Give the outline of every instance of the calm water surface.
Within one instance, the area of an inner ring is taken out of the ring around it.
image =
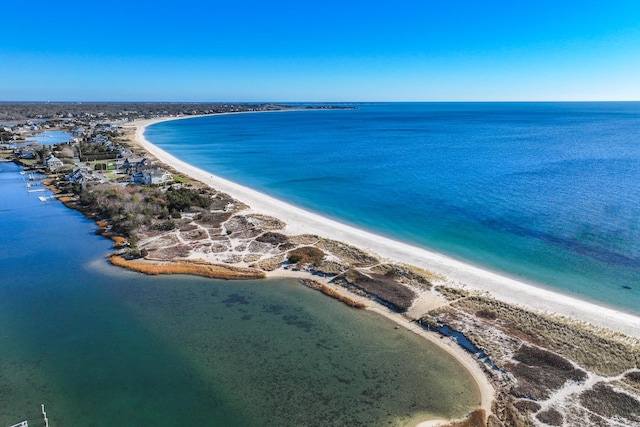
[[[356,110],[227,115],[161,123],[148,127],[146,138],[182,159],[208,171],[317,212],[368,230],[435,250],[530,281],[631,312],[640,313],[640,145],[640,103],[431,103],[423,104],[360,104]]]
[[[111,243],[94,235],[95,224],[58,203],[43,203],[26,191],[16,165],[0,163],[0,312],[0,425],[10,425],[27,418],[31,425],[39,425],[40,402],[46,404],[52,426],[175,426],[180,425],[243,426],[343,426],[400,425],[419,415],[460,416],[479,401],[478,391],[459,365],[415,335],[395,328],[392,323],[366,312],[357,311],[290,281],[225,282],[180,276],[148,277],[112,268],[104,259]]]
[[[57,131],[45,131],[28,137],[28,141],[32,141],[39,144],[48,145],[52,145],[61,143],[65,143],[69,142],[72,138],[71,134],[67,132]]]

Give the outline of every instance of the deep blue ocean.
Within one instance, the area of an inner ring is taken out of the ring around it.
[[[200,168],[310,210],[368,230],[456,257],[503,273],[639,314],[640,308],[640,103],[386,103],[378,104],[353,104],[357,109],[223,115],[160,123],[148,128],[145,135],[153,143]]]

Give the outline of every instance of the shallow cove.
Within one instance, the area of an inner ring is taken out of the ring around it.
[[[38,423],[40,403],[46,403],[52,426],[138,426],[213,425],[221,426],[326,425],[400,425],[423,413],[452,418],[466,413],[480,398],[471,377],[451,358],[422,339],[373,314],[355,310],[288,280],[230,282],[180,276],[148,277],[107,266],[104,257],[111,243],[92,234],[96,225],[58,203],[44,203],[26,192],[16,166],[2,163],[0,173],[3,197],[0,201],[0,277],[0,425],[10,425],[24,419]]]

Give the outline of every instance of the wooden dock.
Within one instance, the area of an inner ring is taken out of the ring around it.
[[[45,410],[45,405],[41,403],[41,411],[43,418],[45,427],[49,427],[49,422],[46,411]],[[9,427],[29,427],[27,422],[26,420],[19,423],[15,424]]]

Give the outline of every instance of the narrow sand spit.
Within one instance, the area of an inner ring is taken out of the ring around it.
[[[163,162],[193,178],[248,204],[253,212],[274,216],[287,223],[286,232],[292,234],[309,233],[336,240],[370,251],[388,260],[417,266],[443,275],[452,281],[464,284],[470,289],[488,292],[494,298],[539,311],[561,315],[610,329],[640,339],[640,317],[519,281],[479,267],[425,249],[400,242],[349,226],[305,210],[199,169],[177,158],[147,141],[144,136],[145,126],[164,121],[195,117],[190,116],[178,118],[166,118],[138,121],[133,124],[136,128],[136,140],[146,150]]]
[[[144,136],[146,126],[163,121],[194,117],[193,116],[139,121],[133,123],[135,130],[135,142],[161,162],[250,206],[243,214],[261,214],[277,218],[287,223],[283,233],[289,235],[312,234],[338,241],[369,251],[385,261],[414,265],[443,277],[445,282],[454,282],[467,289],[478,291],[496,299],[534,311],[558,315],[613,330],[632,337],[640,338],[640,317],[514,279],[425,249],[400,242],[349,226],[268,196],[197,168],[179,159],[147,141]],[[398,325],[420,335],[444,350],[458,361],[471,375],[478,387],[480,394],[479,408],[490,414],[495,391],[486,374],[475,360],[453,340],[428,332],[405,316],[363,297],[349,294],[349,297],[363,303],[366,308],[390,319]],[[336,286],[307,272],[280,269],[267,273],[267,277],[281,277],[312,278],[329,286]],[[414,311],[427,310],[447,302],[431,299],[421,301]],[[417,423],[417,427],[428,427],[449,424],[450,420],[437,419],[423,420]],[[408,313],[416,319],[422,313]]]

